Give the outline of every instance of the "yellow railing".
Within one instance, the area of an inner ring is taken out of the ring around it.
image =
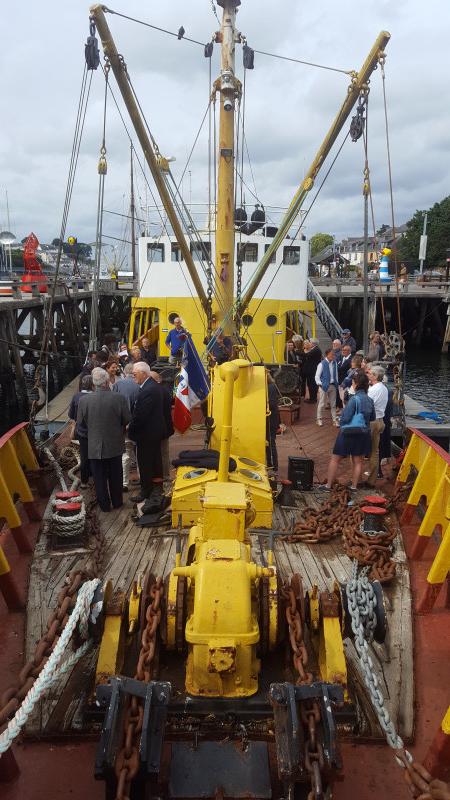
[[[24,422],[14,427],[0,438],[0,518],[6,521],[19,551],[23,553],[32,551],[32,547],[27,536],[20,516],[16,506],[17,500],[21,501],[29,520],[37,520],[41,518],[26,476],[26,471],[38,471],[40,467],[27,432],[28,423]],[[11,569],[4,552],[0,546],[0,589],[10,610],[19,608],[22,604],[19,594],[11,575]]]
[[[402,483],[407,480],[413,467],[418,472],[400,521],[410,523],[420,501],[426,510],[418,530],[418,536],[410,557],[418,559],[423,555],[429,540],[437,528],[441,535],[441,542],[427,577],[428,585],[425,594],[419,602],[418,610],[424,613],[431,611],[450,569],[450,454],[422,433],[414,429],[400,469],[397,480]],[[448,593],[446,606],[449,606],[450,598]]]

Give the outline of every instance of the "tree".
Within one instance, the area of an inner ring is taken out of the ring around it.
[[[52,241],[52,246],[57,247],[59,247],[60,243],[60,238],[54,238]]]
[[[428,234],[426,265],[429,269],[444,265],[446,261],[446,251],[450,246],[450,196],[432,206],[428,211],[428,217],[427,236]],[[407,229],[406,233],[399,242],[398,247],[399,257],[406,261],[411,261],[417,264],[419,260],[419,246],[423,228],[425,210],[417,210],[411,220],[407,221]]]
[[[316,233],[310,238],[311,256],[313,257],[319,253],[324,249],[329,246],[333,245],[333,236],[329,234],[323,233]]]
[[[383,224],[376,232],[377,237],[382,237],[385,233],[386,231],[390,229],[390,226],[385,224]]]

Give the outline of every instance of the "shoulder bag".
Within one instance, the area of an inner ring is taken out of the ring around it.
[[[360,409],[360,403],[359,398],[355,395],[355,410],[352,418],[349,423],[340,426],[340,430],[343,432],[344,436],[352,436],[360,434],[365,434],[369,432],[369,428],[366,423],[365,418]]]

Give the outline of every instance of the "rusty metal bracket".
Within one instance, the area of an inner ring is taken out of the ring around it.
[[[321,732],[325,762],[328,769],[341,770],[342,764],[337,744],[333,705],[344,703],[344,695],[343,686],[321,683],[300,686],[289,683],[275,683],[270,686],[270,700],[273,708],[278,767],[280,780],[291,782],[305,779],[307,773],[305,767],[305,745],[303,729],[298,706],[305,701],[316,701],[320,707],[321,717]]]
[[[145,701],[139,743],[139,768],[135,780],[143,783],[157,779],[159,774],[167,714],[167,710],[171,695],[171,684],[167,682],[145,682],[125,677],[113,677],[110,684],[98,686],[96,694],[98,705],[106,711],[102,732],[95,759],[95,779],[106,781],[107,787],[115,791],[116,783],[115,763],[117,752],[121,744],[123,729],[123,717],[126,712],[127,698],[134,696]]]

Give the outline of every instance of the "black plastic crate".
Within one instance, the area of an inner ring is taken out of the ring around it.
[[[288,478],[292,483],[293,488],[305,491],[309,491],[312,489],[313,485],[314,461],[311,459],[294,456],[288,456]]]

